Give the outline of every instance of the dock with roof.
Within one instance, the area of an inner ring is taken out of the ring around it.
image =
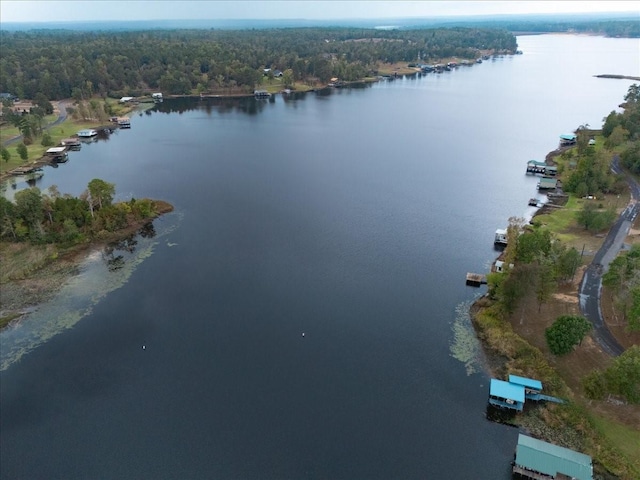
[[[538,380],[515,375],[509,375],[508,381],[496,379],[491,379],[489,399],[489,404],[500,408],[513,410],[522,411],[526,400],[538,402],[541,401],[547,401],[557,403],[564,403],[564,400],[553,396],[542,394],[542,382]]]
[[[515,459],[513,466],[513,473],[518,474],[528,479],[537,480],[548,480],[565,478],[579,480],[593,480],[592,460],[590,456],[531,437],[519,433]]]

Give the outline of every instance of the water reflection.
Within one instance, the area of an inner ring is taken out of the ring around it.
[[[106,295],[124,285],[138,266],[147,258],[152,255],[157,244],[157,237],[162,237],[174,231],[181,219],[180,215],[171,213],[163,216],[162,230],[157,233],[153,223],[145,224],[135,233],[122,240],[109,244],[103,249],[92,252],[82,261],[53,298],[24,312],[23,317],[15,324],[6,328],[0,332],[0,371],[4,370],[28,353],[54,336],[70,328],[91,313],[92,308]]]

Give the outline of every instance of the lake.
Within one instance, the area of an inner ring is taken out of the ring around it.
[[[1,332],[1,478],[215,479],[508,479],[518,431],[484,419],[489,379],[466,310],[483,290],[465,286],[465,272],[487,272],[496,255],[492,235],[513,216],[531,216],[528,199],[537,196],[535,177],[524,175],[527,160],[541,160],[558,145],[558,136],[584,125],[599,127],[604,117],[621,103],[632,81],[594,78],[598,74],[640,75],[638,39],[610,39],[588,36],[546,35],[518,37],[523,55],[499,58],[449,72],[348,88],[254,100],[167,100],[151,111],[132,117],[132,127],[71,152],[69,162],[47,170],[36,185],[79,196],[93,177],[115,183],[118,199],[149,197],[172,202],[176,211],[155,221],[152,230],[110,251],[93,253],[61,294],[14,328]]]

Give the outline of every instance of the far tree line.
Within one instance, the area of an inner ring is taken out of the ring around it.
[[[98,237],[108,232],[115,232],[141,220],[153,218],[157,213],[155,202],[148,199],[132,199],[128,201],[114,203],[115,185],[100,179],[94,179],[89,182],[86,190],[78,197],[60,193],[54,185],[44,193],[35,187],[17,191],[13,203],[0,195],[0,240],[8,242],[29,242],[33,244],[56,243],[70,246]]]
[[[278,69],[289,82],[327,82],[334,76],[346,81],[361,79],[376,72],[378,63],[413,62],[432,62],[446,58],[475,59],[483,52],[515,53],[517,46],[516,37],[505,29],[459,28],[392,30],[349,28],[301,28],[254,30],[175,30],[108,32],[35,31],[29,32],[2,32],[3,55],[0,59],[0,91],[9,92],[22,98],[34,98],[40,93],[50,100],[66,98],[88,99],[95,95],[104,96],[136,95],[151,90],[160,90],[171,95],[231,88],[251,89],[263,80],[263,76]]]

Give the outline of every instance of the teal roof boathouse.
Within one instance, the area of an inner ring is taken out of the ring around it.
[[[517,385],[512,383],[496,379],[491,379],[490,388],[489,403],[498,407],[512,409],[519,411],[523,410],[525,399],[525,387],[521,385]]]
[[[512,473],[517,473],[529,479],[541,480],[563,478],[579,480],[593,480],[592,460],[590,456],[521,434],[519,434],[515,460]]]

